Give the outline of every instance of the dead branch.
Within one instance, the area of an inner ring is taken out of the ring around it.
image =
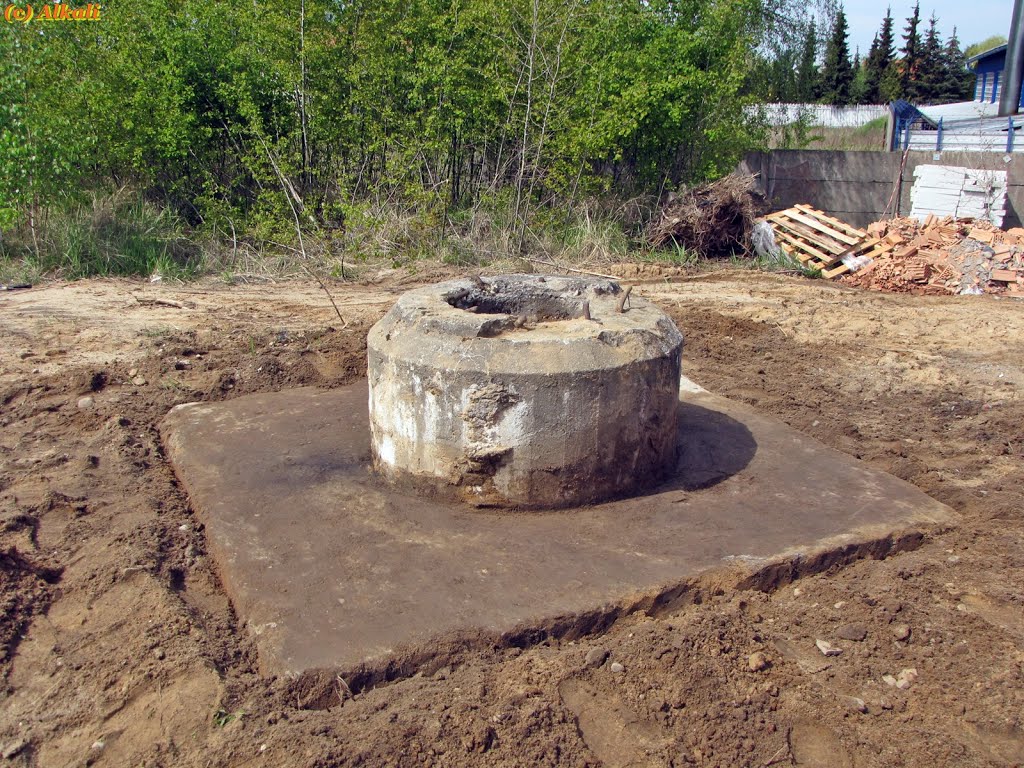
[[[136,296],[133,296],[137,302],[142,305],[151,305],[166,306],[181,309],[185,309],[186,305],[180,302],[168,299],[152,298]]]
[[[315,272],[305,265],[303,265],[303,269],[319,284],[327,296],[337,315],[343,324],[342,326],[342,330],[348,327],[349,323],[343,316],[338,306],[334,300],[332,295],[324,282]]]
[[[756,212],[752,195],[753,177],[749,175],[731,174],[715,182],[669,196],[658,213],[647,226],[646,239],[655,248],[665,247],[673,244],[707,257],[725,257],[748,250]]]

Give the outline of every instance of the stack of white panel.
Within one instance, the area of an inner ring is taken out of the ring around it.
[[[997,226],[1002,226],[1005,211],[1007,187],[1007,175],[1005,171],[982,170],[954,166],[922,165],[914,169],[915,182],[911,190],[912,216],[922,221],[930,214],[941,217],[985,219]]]

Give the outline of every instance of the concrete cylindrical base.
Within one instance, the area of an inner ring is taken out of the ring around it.
[[[375,467],[390,481],[423,491],[461,498],[477,505],[546,508],[590,503],[631,492],[664,478],[676,467],[677,418],[682,336],[669,318],[649,302],[631,297],[626,312],[617,311],[623,289],[607,280],[514,275],[475,281],[462,279],[406,293],[368,335],[370,420]]]

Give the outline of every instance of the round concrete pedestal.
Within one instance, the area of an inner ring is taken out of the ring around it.
[[[675,468],[680,364],[683,338],[671,320],[651,303],[631,297],[624,312],[617,311],[623,289],[608,280],[516,275],[475,280],[459,280],[410,291],[373,328],[368,336],[370,425],[375,468],[391,482],[412,486],[418,491],[456,497],[481,506],[548,508],[594,502],[638,490],[665,477]]]

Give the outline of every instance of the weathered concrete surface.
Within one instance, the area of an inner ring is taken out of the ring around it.
[[[509,274],[473,282],[467,278],[408,291],[368,334],[370,424],[374,462],[389,481],[425,493],[486,506],[551,508],[590,503],[623,495],[664,479],[676,465],[676,414],[683,338],[669,317],[645,299],[630,299],[628,311],[616,312],[623,289],[609,280]],[[582,317],[586,301],[590,318]]]
[[[536,627],[565,636],[583,632],[626,610],[657,610],[685,592],[681,587],[720,570],[741,583],[755,573],[787,574],[860,555],[880,556],[935,525],[952,522],[955,513],[903,481],[869,468],[751,408],[702,391],[685,393],[679,411],[681,467],[674,479],[644,496],[576,510],[521,514],[500,513],[394,494],[369,472],[370,443],[364,383],[333,391],[301,389],[177,407],[161,426],[167,450],[206,531],[210,549],[242,623],[255,638],[263,673],[280,674],[327,667],[365,675],[367,669],[413,671],[417,664],[466,642],[492,642],[504,634],[528,639]]]
[[[766,152],[751,152],[746,155],[737,170],[758,174],[757,184],[770,210],[781,210],[800,203],[812,205],[859,228],[882,218],[888,205],[890,214],[898,206],[899,215],[908,215],[911,208],[910,194],[914,181],[914,171],[921,164],[960,166],[990,170],[1006,170],[1008,183],[1006,215],[1003,228],[1021,226],[1021,214],[1024,210],[1024,155],[1013,154],[1008,163],[1002,153],[988,152],[910,152],[901,174],[902,153],[878,151],[774,150]]]
[[[769,210],[781,210],[797,204],[809,204],[860,228],[881,218],[899,180],[901,154],[877,151],[773,150],[768,152],[753,152],[746,155],[739,169],[758,175],[757,186],[766,198]]]

